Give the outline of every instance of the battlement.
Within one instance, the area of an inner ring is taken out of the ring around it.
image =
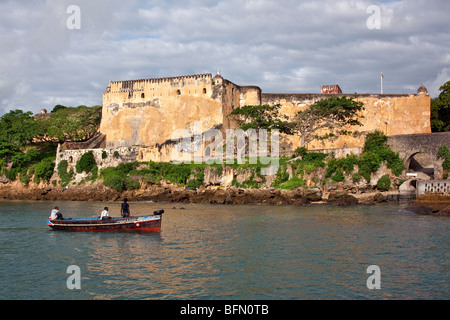
[[[133,80],[114,81],[110,81],[110,82],[104,93],[118,93],[138,91],[144,91],[146,85],[156,84],[159,85],[166,83],[172,85],[178,82],[183,83],[187,81],[212,81],[212,75],[210,72],[205,74],[185,75],[181,76],[171,77],[156,78],[152,78]]]
[[[291,102],[294,105],[311,104],[316,102],[320,100],[329,98],[332,96],[341,97],[345,96],[357,99],[360,98],[371,98],[380,99],[393,98],[408,97],[412,94],[383,94],[363,93],[345,94],[341,93],[337,94],[331,93],[332,94],[314,93],[261,93],[262,100],[262,104],[282,104],[287,101]]]

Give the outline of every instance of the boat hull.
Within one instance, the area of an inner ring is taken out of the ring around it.
[[[115,218],[103,220],[97,219],[75,219],[53,220],[48,220],[47,225],[54,230],[75,231],[137,231],[156,232],[160,232],[161,228],[161,215],[152,215],[150,216],[146,216],[122,218]]]

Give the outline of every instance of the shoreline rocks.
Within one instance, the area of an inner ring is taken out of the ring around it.
[[[90,185],[73,186],[69,188],[54,187],[50,185],[26,187],[20,184],[0,185],[0,199],[5,200],[65,201],[120,201],[125,197],[132,201],[145,201],[179,203],[229,204],[251,204],[274,205],[301,205],[315,203],[342,205],[352,205],[360,203],[367,204],[377,203],[387,200],[380,192],[378,196],[383,199],[377,202],[377,193],[366,193],[363,197],[350,194],[348,191],[335,190],[326,195],[320,188],[300,188],[292,190],[282,190],[274,188],[254,189],[245,189],[234,187],[224,188],[220,187],[212,188],[201,187],[197,190],[187,190],[181,187],[173,186],[144,185],[135,190],[119,192],[104,186],[101,182],[96,182]]]
[[[426,203],[414,202],[412,203],[406,207],[406,210],[408,210],[416,213],[420,215],[429,215],[446,216],[450,216],[450,202],[446,203]]]
[[[405,209],[414,212],[420,215],[429,215],[446,216],[450,216],[450,195],[430,194],[428,195],[422,196],[408,205]]]
[[[26,187],[19,183],[0,185],[0,200],[66,201],[106,201],[111,202],[122,201],[125,197],[134,202],[147,201],[158,203],[188,203],[240,205],[250,204],[269,205],[292,205],[323,204],[344,206],[349,205],[371,205],[386,202],[391,194],[379,192],[379,191],[354,194],[346,190],[333,190],[326,192],[318,188],[300,188],[292,190],[282,190],[274,188],[256,189],[245,189],[233,187],[225,188],[220,187],[212,188],[201,187],[197,190],[187,190],[181,187],[169,186],[144,185],[135,190],[118,192],[105,186],[98,181],[90,185],[73,186],[66,189],[49,185],[37,185]],[[434,198],[420,199],[410,202],[406,210],[425,215],[435,215],[446,216],[450,215],[450,202],[449,197],[445,198],[433,196]]]

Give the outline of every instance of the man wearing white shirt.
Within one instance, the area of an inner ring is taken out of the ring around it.
[[[56,206],[51,212],[51,214],[49,218],[51,220],[55,220],[59,219],[63,220],[63,217],[60,211],[59,212],[59,208]]]
[[[110,219],[109,213],[108,210],[109,210],[108,207],[104,207],[104,209],[101,214],[100,218],[101,219],[99,220]]]

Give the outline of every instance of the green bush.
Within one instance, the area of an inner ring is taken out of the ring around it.
[[[63,175],[67,173],[68,163],[68,161],[66,160],[61,160],[58,165],[57,168],[58,175],[61,177]]]
[[[383,161],[386,161],[387,166],[397,177],[406,169],[402,160],[400,159],[399,154],[392,151],[387,144],[387,137],[382,132],[377,130],[377,131],[367,134],[363,155],[359,159],[358,165],[359,165],[361,174],[369,181],[371,172],[375,172],[380,166]]]
[[[74,174],[74,173],[73,169],[69,170],[69,172],[67,172],[68,166],[68,162],[67,160],[64,160],[60,161],[57,167],[57,173],[61,180],[61,185],[64,187],[68,185],[72,179]]]
[[[328,162],[325,174],[325,178],[330,178],[338,168],[338,166],[337,159],[333,158],[331,158]]]
[[[360,181],[362,177],[360,173],[358,171],[356,174],[355,172],[352,176],[353,183],[354,182],[358,182]]]
[[[115,170],[123,174],[128,174],[137,168],[139,164],[137,161],[133,161],[135,162],[127,162],[129,163],[124,162],[120,163],[116,168],[115,166]]]
[[[170,181],[172,183],[182,186],[186,185],[187,182],[191,174],[191,170],[192,170],[191,166],[190,166],[186,164],[171,164],[166,172],[164,176],[166,180]]]
[[[383,191],[387,191],[390,189],[391,183],[389,176],[390,175],[384,175],[378,180],[377,185],[377,189]]]
[[[337,160],[337,165],[338,167],[343,169],[343,171],[349,174],[353,172],[355,163],[356,164],[358,164],[358,158],[356,155],[352,154],[351,155],[347,155],[345,158],[341,158]]]
[[[6,171],[5,175],[9,180],[14,181],[16,180],[17,176],[18,172],[19,174],[20,168],[18,167],[14,168],[9,169],[11,170]]]
[[[337,176],[333,181],[336,179],[340,181],[344,181],[343,176],[343,172],[345,172],[349,174],[353,172],[354,166],[356,164],[358,164],[358,157],[352,154],[348,155],[344,158],[336,159],[337,158],[332,158],[328,161],[327,165],[327,169],[325,175],[326,178],[329,178],[333,176],[338,170],[342,172],[338,172]]]
[[[51,160],[47,159],[44,159],[44,160],[38,163],[35,167],[35,181],[39,182],[40,178],[41,179],[48,182],[52,176],[54,171],[54,164]]]
[[[117,175],[109,175],[103,180],[103,184],[106,186],[116,190],[116,191],[121,192],[125,189],[125,179],[123,176]]]
[[[364,152],[359,158],[358,163],[359,169],[359,173],[367,180],[365,181],[370,181],[370,177],[371,173],[376,171],[380,167],[381,161],[379,157],[376,153],[372,152]]]
[[[288,181],[289,179],[289,173],[283,168],[285,167],[280,167],[277,173],[274,181],[274,185],[277,186],[278,186]]]
[[[444,160],[442,166],[444,171],[450,171],[450,151],[446,145],[445,144],[441,145],[441,146],[438,151],[437,157]]]
[[[341,182],[345,181],[345,178],[342,170],[341,169],[337,169],[334,175],[331,177],[333,182]]]
[[[22,166],[26,164],[30,163],[34,161],[38,161],[41,159],[41,155],[36,149],[32,148],[29,148],[26,153],[20,152],[18,152],[13,155],[12,154],[11,160],[16,167]]]
[[[97,164],[95,160],[95,158],[91,150],[88,152],[84,153],[81,158],[77,161],[76,166],[76,172],[78,173],[87,172],[85,173],[90,173],[94,168]]]
[[[98,176],[98,172],[99,170],[97,165],[96,165],[92,167],[91,172],[90,180],[93,181],[95,181],[96,180]]]
[[[162,176],[160,175],[149,173],[142,175],[142,178],[141,178],[143,182],[148,183],[155,184],[160,183],[161,179],[162,181]]]
[[[186,186],[190,188],[190,189],[194,189],[198,188],[203,184],[204,176],[204,172],[203,170],[193,176],[196,177],[192,180],[189,180]]]
[[[20,172],[19,173],[19,181],[21,182],[26,186],[28,186],[30,181],[31,177],[28,173],[27,170],[28,172],[27,168],[21,168]]]
[[[293,154],[293,158],[298,157],[302,157],[306,155],[308,150],[306,149],[308,148],[303,147],[299,147],[295,149]]]
[[[307,153],[303,156],[303,160],[305,161],[319,163],[323,161],[328,155],[328,154],[316,152],[309,152],[311,153]]]
[[[291,179],[277,186],[279,189],[290,190],[296,189],[301,187],[305,185],[306,183],[306,181],[296,176],[293,176]]]
[[[401,174],[406,168],[403,161],[400,158],[398,153],[394,153],[395,152],[391,151],[392,153],[390,153],[388,158],[386,159],[387,163],[387,167],[392,170],[392,171],[397,177],[401,175]]]
[[[125,182],[125,188],[128,190],[132,190],[139,189],[140,187],[140,183],[139,181],[132,178],[127,178],[129,179],[125,179],[124,184]]]
[[[365,143],[364,148],[364,152],[373,152],[378,153],[383,149],[384,149],[387,143],[387,136],[382,133],[381,131],[377,130],[375,131],[367,134]]]
[[[101,170],[99,175],[103,180],[103,184],[106,186],[116,190],[116,191],[121,192],[125,190],[131,190],[138,189],[140,186],[138,171],[136,169],[139,164],[138,162],[133,162],[131,163],[120,163],[117,167],[113,167],[105,168]],[[91,180],[96,178],[94,171]],[[97,167],[93,168],[98,170]]]

